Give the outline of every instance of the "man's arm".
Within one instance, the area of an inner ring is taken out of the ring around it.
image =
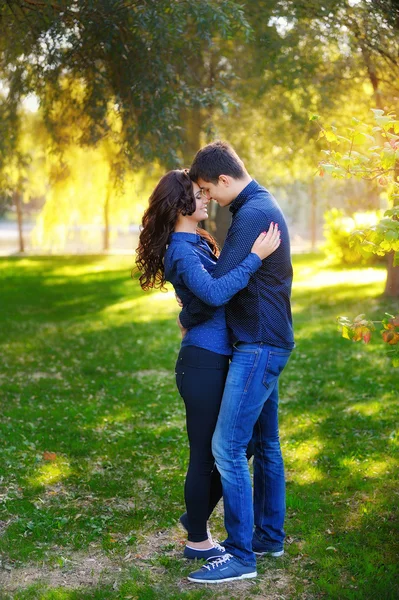
[[[215,269],[212,275],[215,278],[220,278],[233,269],[250,253],[254,242],[261,232],[269,230],[270,221],[264,213],[255,209],[243,209],[237,214],[229,231]]]
[[[215,270],[211,276],[215,278],[220,278],[239,265],[250,252],[254,242],[261,232],[268,230],[270,223],[265,214],[255,209],[246,209],[236,216],[232,225],[229,230],[226,240],[217,263]],[[213,315],[216,309],[209,306],[197,298],[194,298],[188,305],[183,308],[179,316],[180,321],[184,328],[189,329],[210,319]]]

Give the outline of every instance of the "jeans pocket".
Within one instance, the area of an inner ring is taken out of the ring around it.
[[[276,352],[270,351],[269,354],[263,378],[263,384],[267,389],[276,382],[279,376],[285,367],[289,359],[291,352]]]
[[[242,344],[234,347],[233,356],[227,381],[245,394],[247,393],[252,383],[258,367],[260,358],[259,347],[250,346],[247,344]]]

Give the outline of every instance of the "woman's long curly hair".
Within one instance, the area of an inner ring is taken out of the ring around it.
[[[172,170],[162,177],[153,192],[149,200],[149,205],[143,216],[137,251],[136,265],[141,274],[139,281],[143,290],[154,288],[165,289],[164,265],[163,261],[170,234],[173,232],[179,215],[192,215],[196,209],[196,203],[193,191],[192,182],[189,177],[187,170]],[[214,254],[219,255],[218,245],[211,235],[203,229],[197,228],[197,233],[206,240]]]

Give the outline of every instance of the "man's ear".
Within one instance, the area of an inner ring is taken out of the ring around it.
[[[230,185],[230,179],[228,176],[224,175],[220,175],[218,179],[218,183],[219,183],[225,186],[225,187],[229,187]]]

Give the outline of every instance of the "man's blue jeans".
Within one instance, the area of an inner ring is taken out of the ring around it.
[[[248,343],[238,342],[234,349],[212,444],[214,457],[222,479],[226,530],[228,535],[224,544],[227,551],[248,565],[256,565],[256,559],[251,547],[255,523],[255,534],[268,551],[282,550],[285,534],[283,529],[285,513],[285,485],[284,468],[279,439],[278,424],[278,379],[290,356],[291,351],[258,343]],[[247,446],[253,437],[254,444],[254,496],[252,500],[252,488],[246,453]]]

